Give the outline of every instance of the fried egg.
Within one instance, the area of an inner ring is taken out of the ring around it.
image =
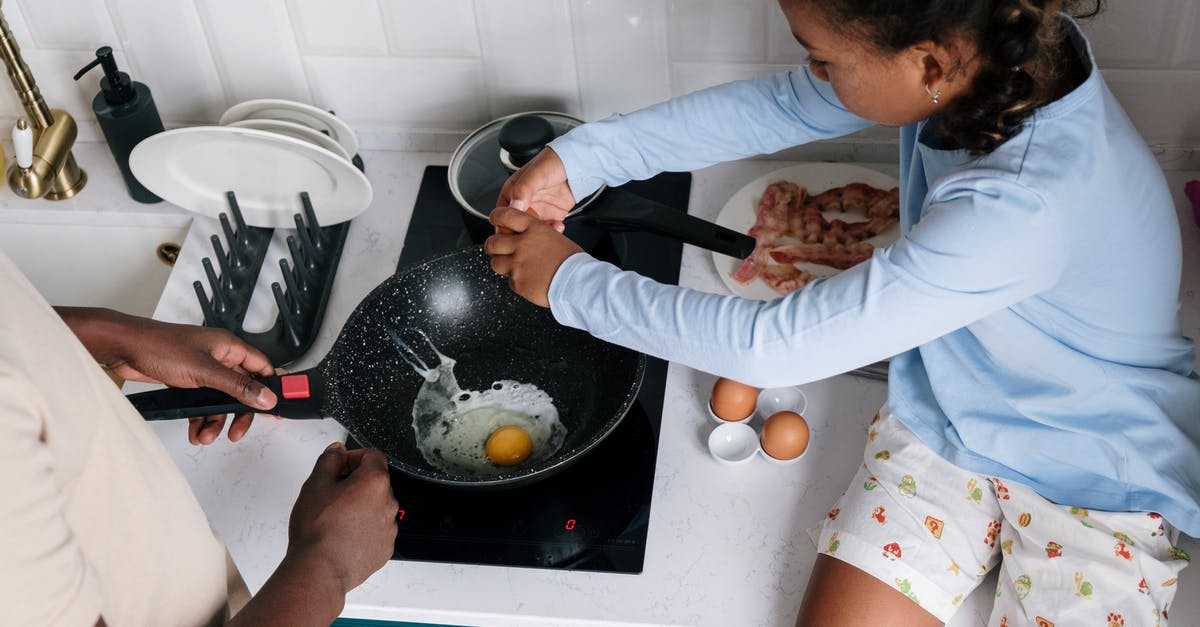
[[[436,368],[428,368],[420,359],[410,359],[411,351],[397,336],[392,335],[406,361],[425,379],[413,405],[413,425],[416,447],[430,464],[450,474],[495,476],[511,472],[547,459],[557,452],[565,440],[566,430],[561,423],[552,398],[544,391],[532,384],[509,380],[496,381],[487,389],[481,391],[460,389],[453,371],[456,361],[438,352],[440,363]],[[487,439],[498,430],[507,426],[518,427],[530,436],[532,450],[528,458],[515,466],[504,466],[494,463],[486,454]]]

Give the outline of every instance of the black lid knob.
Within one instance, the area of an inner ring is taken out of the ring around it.
[[[554,129],[549,121],[539,115],[523,115],[514,118],[504,123],[499,132],[498,139],[500,146],[509,153],[509,159],[513,165],[520,167],[532,160],[544,147],[556,137]]]
[[[111,105],[117,105],[124,104],[134,99],[136,95],[131,83],[130,77],[126,73],[119,71],[114,58],[112,48],[108,46],[102,46],[95,51],[96,58],[81,69],[74,75],[74,79],[78,80],[95,66],[100,65],[105,75],[99,83],[106,102]]]

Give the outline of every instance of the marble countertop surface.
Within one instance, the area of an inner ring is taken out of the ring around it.
[[[595,625],[792,625],[817,551],[805,530],[822,519],[858,467],[869,419],[885,398],[885,383],[844,374],[804,386],[814,445],[798,464],[780,467],[758,460],[739,466],[720,465],[709,456],[705,442],[712,425],[704,409],[714,376],[672,364],[668,374],[644,571],[636,575],[393,561],[349,595],[343,616],[468,626]],[[285,552],[290,508],[316,457],[328,443],[345,438],[345,432],[335,421],[287,421],[259,418],[242,443],[232,444],[223,439],[207,447],[188,446],[183,420],[152,425],[185,475],[217,532],[223,537],[252,591],[259,589]],[[330,348],[344,320],[361,299],[395,268],[424,166],[447,164],[449,153],[376,150],[362,153],[375,195],[370,208],[352,223],[322,329],[311,350],[293,369],[311,367]],[[211,255],[210,235],[221,231],[214,220],[196,216],[154,316],[158,319],[194,323],[202,320],[191,282],[204,279],[199,259]],[[728,198],[748,181],[794,162],[751,160],[718,165],[695,173],[690,211],[713,220]],[[1185,284],[1182,292],[1185,333],[1200,337],[1200,229],[1192,228],[1189,211],[1185,225]],[[274,316],[266,286],[279,279],[277,261],[285,252],[282,234],[276,234],[248,320],[248,328],[265,328]],[[680,284],[725,294],[709,252],[685,246]],[[954,627],[985,625],[991,598],[986,581],[950,624]],[[1170,615],[1180,624],[1200,624],[1200,601],[1180,593]],[[106,186],[104,211],[135,205]],[[1197,173],[1167,172],[1183,213],[1182,182]],[[130,208],[148,215],[178,215],[178,209],[163,205]],[[1190,570],[1181,577],[1180,589],[1200,590],[1200,575]],[[863,164],[894,174],[895,164]],[[1200,554],[1195,542],[1184,543],[1192,554]]]

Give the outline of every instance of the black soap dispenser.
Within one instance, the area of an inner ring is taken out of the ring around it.
[[[132,81],[127,73],[118,70],[111,47],[103,46],[96,50],[96,58],[80,70],[74,77],[76,81],[94,67],[100,65],[105,75],[100,81],[100,91],[93,100],[92,108],[133,199],[143,203],[161,202],[160,198],[143,186],[133,175],[129,167],[129,156],[134,147],[145,138],[165,130],[149,89],[145,84]]]

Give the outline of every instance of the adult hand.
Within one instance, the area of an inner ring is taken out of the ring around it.
[[[386,563],[392,554],[397,525],[398,504],[393,495],[386,461],[383,454],[373,449],[347,451],[339,441],[330,446],[318,457],[313,472],[303,485],[290,516],[288,549],[281,563],[255,596],[227,623],[228,627],[316,627],[331,625],[344,608],[345,595]]]
[[[386,457],[376,449],[346,450],[342,443],[334,443],[319,456],[312,473],[301,489],[290,518],[288,555],[285,560],[291,559],[319,568],[320,577],[334,577],[344,593],[359,585],[371,574],[386,564],[392,554],[397,528],[398,504],[392,492]]]
[[[491,223],[510,232],[501,232],[488,238],[485,242],[484,249],[491,257],[491,268],[498,274],[507,278],[510,286],[517,294],[542,307],[549,307],[548,292],[552,280],[560,265],[571,255],[582,252],[581,248],[550,225],[525,212],[509,207],[499,207],[490,214]]]
[[[265,354],[224,329],[166,323],[103,309],[61,307],[56,309],[93,356],[117,375],[127,380],[156,383],[185,388],[210,387],[229,394],[245,405],[264,410],[272,409],[277,403],[276,395],[254,377],[274,374],[274,369]],[[217,415],[190,419],[188,437],[191,444],[209,444],[216,440],[224,427],[227,415]],[[228,439],[235,442],[241,439],[250,427],[254,413],[243,413],[235,416],[228,430]]]
[[[556,230],[560,232],[564,230],[563,220],[576,201],[567,181],[565,169],[559,157],[551,148],[547,147],[540,152],[533,159],[510,176],[502,187],[497,203],[498,208],[509,206],[525,211],[532,209],[535,215],[546,221]]]

